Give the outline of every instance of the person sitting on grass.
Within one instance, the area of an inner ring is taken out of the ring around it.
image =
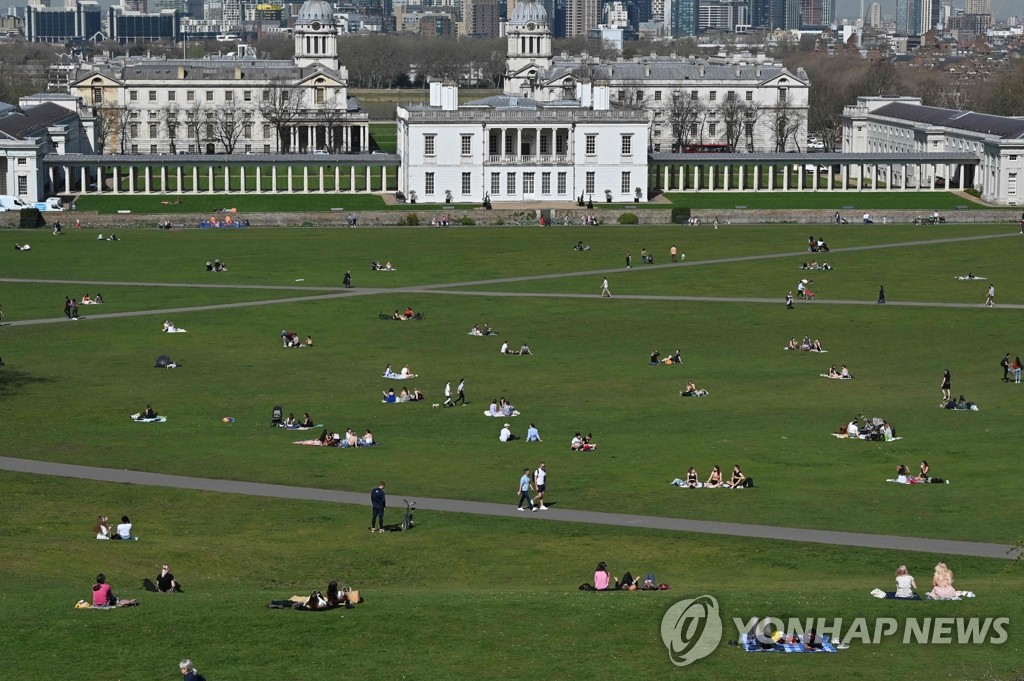
[[[594,575],[594,589],[600,591],[609,589],[610,584],[617,582],[617,578],[611,576],[604,561],[600,561],[596,568]]]
[[[521,347],[518,353],[520,355],[533,355],[527,343],[524,342]]]
[[[742,471],[739,465],[734,465],[733,471],[730,479],[729,486],[730,488],[735,489],[745,487],[747,478]]]
[[[704,484],[705,487],[710,488],[716,488],[721,487],[723,483],[721,471],[719,465],[714,465],[708,479]]]
[[[214,268],[212,262],[208,261],[206,263],[206,271],[209,272],[213,272]]]
[[[686,389],[679,393],[681,397],[702,397],[708,395],[708,391],[697,387],[692,380],[687,382]]]
[[[791,337],[791,339],[787,345],[786,350],[798,350],[800,347],[798,342],[795,337]]]
[[[498,400],[496,399],[492,401],[489,407],[487,414],[492,417],[500,417],[503,415],[498,405]]]
[[[104,515],[99,515],[94,526],[94,533],[97,540],[111,540],[111,529],[109,524],[108,517]]]
[[[402,391],[398,395],[398,402],[407,402],[411,400],[411,397],[407,389],[403,387]]]
[[[401,378],[406,379],[418,376],[414,373],[412,373],[408,366],[404,366],[401,370],[399,374]]]
[[[421,401],[425,399],[423,395],[419,390],[419,389],[414,387],[410,397],[410,401]]]
[[[919,596],[915,592],[916,588],[916,583],[913,577],[909,573],[906,565],[900,565],[897,570],[895,576],[897,587],[892,596],[895,599],[918,600]]]
[[[586,437],[582,436],[580,432],[576,432],[572,439],[570,446],[572,451],[591,451],[596,450],[596,444],[592,444],[590,441],[591,437],[589,433]]]
[[[321,446],[335,446],[336,440],[333,433],[331,433],[328,428],[324,428],[319,438],[317,438]]]
[[[371,430],[367,429],[363,437],[358,440],[358,446],[368,447],[376,444],[374,437]]]
[[[952,600],[957,598],[957,593],[953,586],[953,573],[944,562],[939,562],[935,567],[933,578],[933,589],[927,594],[927,598],[934,600]]]
[[[801,642],[805,650],[812,651],[818,651],[822,650],[824,646],[822,637],[817,634],[816,629],[811,628],[804,636]]]
[[[117,525],[116,532],[112,537],[112,538],[126,541],[137,540],[137,537],[133,537],[132,532],[133,525],[127,515],[123,515],[121,519],[121,523]]]
[[[843,379],[851,379],[853,378],[848,369],[844,363],[841,368],[839,373],[839,377]]]
[[[650,359],[650,366],[656,366],[659,362],[660,352],[656,350],[651,352]]]
[[[479,326],[475,324],[471,329],[469,333],[470,333],[470,335],[478,336],[482,336],[483,334]]]
[[[922,460],[920,466],[920,473],[914,478],[921,482],[927,483],[931,481],[930,470],[930,466],[926,460]]]
[[[298,422],[295,418],[293,413],[289,413],[288,417],[284,420],[283,425],[284,428],[294,429],[298,426]]]
[[[397,310],[399,309],[395,309],[393,314],[392,317],[393,320],[403,320],[407,319]]]
[[[815,352],[823,352],[823,349],[819,339],[814,339],[809,350]]]
[[[838,369],[834,363],[828,370],[827,375],[828,378],[837,379],[841,377]]]
[[[397,397],[395,393],[393,388],[392,388],[383,393],[384,397],[382,400],[383,403],[387,403],[392,404],[397,402]]]
[[[118,599],[112,591],[112,587],[106,582],[105,574],[101,573],[96,576],[96,582],[92,588],[93,594],[92,601],[93,607],[124,607],[133,606],[138,604],[135,599]]]
[[[500,351],[500,354],[516,354],[510,349],[508,341],[503,341]]]
[[[411,319],[414,317],[414,313],[411,307],[407,306],[406,311],[405,309],[404,315],[405,319]]]
[[[139,414],[139,420],[148,419],[154,419],[158,417],[158,413],[154,411],[151,405],[147,404],[145,409]]]
[[[181,592],[181,585],[175,580],[174,576],[170,571],[168,564],[163,565],[160,573],[157,578],[156,582],[157,590],[161,592],[170,593],[177,593]]]

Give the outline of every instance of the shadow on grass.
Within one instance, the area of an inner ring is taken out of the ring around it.
[[[30,384],[37,383],[52,383],[54,379],[41,377],[4,365],[0,365],[0,399],[4,399],[12,396],[20,389]]]

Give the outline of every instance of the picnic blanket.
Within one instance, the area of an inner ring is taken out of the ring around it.
[[[987,277],[979,277],[977,276],[971,277],[964,275],[959,275],[954,277],[956,280],[967,281],[987,280]]]
[[[163,416],[158,416],[151,418],[140,418],[140,413],[130,415],[130,417],[133,421],[143,423],[162,423],[167,421],[167,418]]]
[[[507,414],[502,412],[496,413],[492,413],[488,410],[483,412],[484,416],[499,418],[509,418],[519,416],[520,412],[517,410],[513,409],[511,413]]]
[[[689,394],[684,391],[680,391],[680,397],[702,397],[709,396],[709,392],[703,389],[699,389],[694,392]]]
[[[852,439],[869,440],[866,436],[859,435],[855,438],[851,438],[847,435],[842,433],[832,433],[833,437],[840,439]],[[892,442],[904,439],[901,435],[888,440],[872,440],[878,442]]]
[[[757,652],[804,653],[816,653],[820,652],[837,653],[836,645],[830,640],[830,635],[822,635],[822,648],[819,650],[806,648],[802,643],[776,643],[772,648],[762,648],[759,643],[748,634],[742,634],[740,641],[740,645],[745,652]]]
[[[283,425],[278,426],[278,427],[289,430],[293,430],[302,431],[315,429],[322,428],[324,424],[318,424],[314,426],[301,426],[303,425],[290,426]]]
[[[836,380],[853,380],[853,376],[841,377],[843,376],[831,376],[827,374],[823,373],[818,376]]]
[[[410,378],[415,377],[415,374],[404,375],[393,372],[389,374],[382,374],[382,377],[389,379],[398,380],[404,380]]]
[[[795,350],[801,350],[807,352],[812,352],[820,354],[828,353],[830,351],[824,350],[817,350],[810,348],[799,347]],[[785,347],[784,346],[784,350],[792,350],[795,348]]]

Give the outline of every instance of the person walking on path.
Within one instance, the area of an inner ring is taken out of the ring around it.
[[[539,501],[539,510],[548,510],[548,508],[544,503],[544,498],[546,487],[546,464],[541,461],[534,474],[534,480],[536,495],[532,500],[530,504],[534,504]]]
[[[457,387],[457,398],[453,401],[452,406],[460,402],[465,406],[467,405],[466,397],[464,391],[465,379],[461,377]]]
[[[884,285],[880,285],[878,297],[878,304],[885,304],[886,302],[885,292]]]
[[[995,293],[994,284],[990,284],[988,288],[986,297],[985,306],[990,308],[994,306],[994,299]]]
[[[607,278],[604,278],[602,282],[601,289],[600,297],[611,297]]]
[[[72,305],[70,297],[66,297],[65,307],[64,310],[65,316],[69,319],[71,319],[71,313]]]
[[[446,384],[444,391],[445,400],[444,403],[444,407],[454,406],[451,396],[451,387],[450,382],[446,382]]]
[[[523,473],[518,484],[519,500],[517,506],[517,510],[524,511],[523,503],[524,501],[529,505],[529,509],[535,513],[538,509],[533,504],[531,500],[531,493],[533,485],[530,474],[530,468],[524,468]]]
[[[1009,382],[1010,370],[1011,363],[1010,358],[1010,353],[1006,353],[1005,357],[1000,361],[1000,365],[1003,369],[1003,373],[1002,382]]]
[[[386,506],[385,484],[382,480],[371,492],[372,517],[371,522],[370,531],[373,532],[379,531],[373,526],[377,523],[380,532],[384,532],[384,514]]]
[[[670,259],[672,263],[677,262],[677,247],[673,244],[670,249]]]
[[[343,284],[346,289],[351,288],[351,272],[346,270],[343,280]]]
[[[70,311],[72,320],[77,320],[79,317],[79,305],[76,299],[71,299],[71,309]]]
[[[628,249],[625,256],[626,268],[627,269],[631,269],[631,253]]]
[[[786,309],[790,310],[794,309],[794,299],[792,291],[789,291],[786,296]]]
[[[943,375],[941,386],[943,400],[947,401],[951,399],[951,375],[949,370],[945,368]]]

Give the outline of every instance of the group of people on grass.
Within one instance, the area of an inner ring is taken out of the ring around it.
[[[844,363],[841,368],[837,368],[835,364],[831,365],[826,374],[821,375],[831,379],[852,379],[853,377]]]
[[[392,320],[403,321],[417,319],[421,319],[423,314],[415,312],[409,305],[404,312],[401,312],[397,309],[394,310],[391,318]]]
[[[401,403],[413,401],[421,401],[425,399],[422,393],[415,386],[411,391],[403,387],[400,392],[396,394],[395,390],[391,388],[383,392],[384,397],[381,401],[384,403]]]
[[[896,477],[886,481],[902,484],[941,483],[947,483],[944,479],[937,477],[931,475],[930,466],[926,460],[922,460],[920,464],[919,472],[916,476],[911,473],[909,467],[904,464],[898,464],[896,471]]]
[[[94,525],[94,532],[96,540],[121,540],[128,541],[137,540],[137,537],[132,533],[133,525],[128,516],[123,514],[120,522],[116,527],[113,531],[107,515],[99,515]]]
[[[520,412],[509,402],[503,397],[493,399],[485,415],[493,417],[502,417],[506,418],[520,415]]]
[[[506,340],[502,345],[500,351],[501,354],[512,355],[533,355],[527,343],[523,343],[518,351],[512,349]]]
[[[636,578],[628,571],[624,573],[621,580],[611,574],[605,562],[601,560],[595,569],[592,585],[588,584],[581,585],[580,589],[590,591],[603,591],[620,590],[633,591],[642,590],[647,591],[669,589],[668,585],[657,585],[653,573],[648,573],[643,580]]]
[[[289,413],[288,417],[285,418],[279,422],[275,422],[274,425],[288,429],[307,429],[315,427],[314,421],[313,420],[308,412],[304,412],[303,418],[301,421],[296,419],[293,413]]]
[[[177,326],[170,320],[165,320],[162,326],[162,331],[165,333],[187,333],[187,330],[184,329]]]
[[[393,267],[390,261],[385,262],[383,265],[378,261],[374,260],[371,263],[371,271],[395,271],[396,268]]]
[[[476,324],[469,330],[469,335],[478,336],[488,336],[496,333],[486,322],[482,325]]]
[[[859,439],[890,442],[896,439],[896,432],[893,426],[885,420],[877,417],[870,420],[860,417],[862,423],[858,424],[858,418],[854,417],[847,423],[842,424],[835,435],[840,438]]]
[[[931,590],[924,594],[924,598],[930,600],[958,600],[965,597],[973,597],[973,593],[966,591],[957,591],[953,585],[953,572],[944,562],[940,562],[934,567]],[[873,596],[880,598],[906,600],[921,600],[921,596],[917,593],[918,587],[914,578],[910,573],[906,565],[900,565],[895,573],[896,590],[892,592],[884,592],[878,588],[871,592]]]
[[[280,336],[282,339],[283,348],[291,348],[312,347],[314,346],[314,342],[311,336],[307,335],[305,341],[302,341],[296,332],[287,330],[282,330]]]
[[[1010,353],[1006,353],[1005,357],[999,362],[1003,372],[1002,379],[1003,382],[1012,382],[1016,384],[1021,384],[1022,367],[1024,367],[1019,356],[1015,356],[1013,360],[1010,359]]]
[[[805,335],[802,341],[798,342],[796,338],[792,337],[785,349],[788,350],[799,350],[811,352],[826,352],[823,348],[819,339],[815,339],[811,340],[810,336]]]
[[[828,253],[830,250],[827,244],[824,240],[819,238],[817,240],[812,234],[808,239],[808,244],[807,251],[813,253]]]
[[[687,382],[686,388],[679,392],[680,397],[703,397],[708,395],[709,393],[706,389],[698,388],[692,380]]]
[[[410,370],[408,366],[403,366],[399,373],[394,372],[389,362],[382,373],[382,377],[397,380],[403,380],[416,377],[417,375]]]
[[[224,272],[228,271],[227,265],[223,262],[218,259],[212,262],[208,261],[206,263],[206,272]]]
[[[809,261],[811,262],[804,261],[801,266],[801,269],[806,270],[816,270],[827,271],[833,269],[831,265],[827,261],[823,261],[820,265],[816,260]]]
[[[752,481],[743,472],[738,464],[733,467],[732,473],[728,481],[724,480],[719,465],[714,465],[709,476],[705,481],[701,482],[695,467],[690,467],[685,479],[676,478],[670,484],[675,486],[694,489],[701,488],[719,488],[740,489],[753,486]]]
[[[351,447],[366,447],[375,446],[380,443],[375,440],[371,430],[367,429],[362,437],[358,436],[352,428],[348,428],[343,436],[332,432],[325,427],[317,440],[321,446],[329,446],[346,448]]]
[[[659,359],[661,352],[656,350],[651,352],[650,359],[650,366],[657,366],[660,362],[667,365],[682,364],[681,351],[677,348],[675,351],[663,359]]]

